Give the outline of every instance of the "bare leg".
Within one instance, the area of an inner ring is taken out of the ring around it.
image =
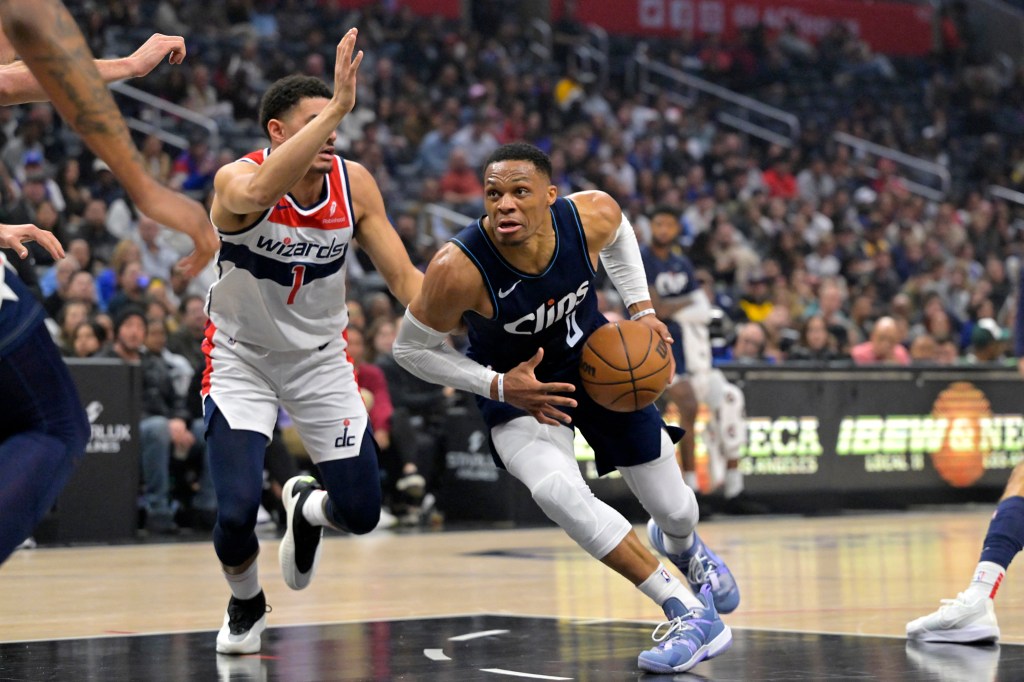
[[[695,472],[695,423],[698,410],[698,404],[695,393],[689,380],[685,379],[679,379],[672,383],[668,389],[669,398],[676,406],[679,411],[680,419],[680,426],[686,430],[684,437],[679,441],[676,456],[683,472]]]
[[[636,585],[645,581],[661,564],[641,542],[635,532],[631,530],[615,548],[601,559],[603,563]]]

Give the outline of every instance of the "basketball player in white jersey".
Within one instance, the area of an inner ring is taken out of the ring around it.
[[[207,304],[210,320],[203,348],[208,360],[202,388],[211,470],[219,504],[213,542],[232,593],[216,649],[232,655],[259,651],[267,606],[257,573],[258,544],[254,531],[262,490],[263,457],[281,404],[287,409],[327,488],[324,492],[312,477],[293,477],[283,489],[289,524],[279,552],[284,580],[293,590],[306,588],[317,566],[323,525],[363,534],[377,526],[381,503],[376,447],[346,349],[345,265],[355,236],[397,298],[406,305],[418,290],[423,276],[413,266],[387,218],[379,189],[366,168],[334,155],[337,125],[354,106],[361,51],[352,59],[357,32],[352,28],[337,46],[334,93],[316,77],[290,76],[270,85],[261,102],[260,122],[270,139],[270,148],[251,153],[217,171],[211,217],[220,234],[219,279],[210,289]]]
[[[651,215],[651,244],[642,250],[652,303],[659,317],[668,323],[678,343],[672,346],[676,355],[676,375],[667,393],[679,409],[681,425],[688,432],[679,447],[684,480],[691,489],[698,490],[694,453],[694,424],[699,402],[709,408],[709,419],[704,432],[704,440],[710,456],[719,456],[725,463],[724,487],[725,511],[732,513],[765,513],[767,508],[743,496],[743,475],[739,468],[741,449],[746,441],[745,398],[740,388],[728,381],[720,370],[712,366],[709,324],[712,319],[712,306],[696,277],[693,265],[677,246],[680,222],[676,210],[663,205],[654,209]]]

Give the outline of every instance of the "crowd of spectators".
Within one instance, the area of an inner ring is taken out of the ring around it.
[[[945,14],[942,49],[930,58],[894,60],[876,54],[839,26],[815,45],[792,32],[747,31],[733,44],[687,37],[650,43],[651,56],[780,105],[799,97],[813,111],[793,145],[769,144],[716,124],[712,103],[682,106],[668,97],[631,91],[624,73],[613,71],[607,83],[574,69],[560,52],[545,61],[531,45],[516,14],[474,16],[486,25],[461,25],[382,2],[352,11],[313,1],[200,3],[196,0],[120,1],[86,4],[79,17],[96,54],[126,54],[154,31],[185,35],[189,54],[184,66],[162,66],[137,86],[216,121],[222,133],[214,138],[171,120],[189,144],[180,150],[152,135],[138,139],[148,169],[157,179],[207,201],[216,168],[265,143],[255,122],[260,94],[277,77],[300,72],[331,82],[335,41],[350,24],[359,27],[364,58],[356,109],[343,121],[338,151],[372,171],[410,258],[421,268],[457,225],[425,210],[431,204],[474,217],[482,211],[481,163],[500,143],[524,139],[550,153],[559,193],[601,188],[617,198],[645,242],[648,210],[663,204],[679,210],[683,246],[720,315],[716,327],[723,362],[981,363],[1005,359],[1024,224],[1015,205],[988,196],[989,183],[1024,189],[1024,121],[1020,117],[1024,66],[984,62],[972,52],[969,33],[956,11]],[[161,453],[147,460],[145,507],[154,530],[168,530],[167,481],[156,471],[158,458],[184,458],[202,442],[188,398],[203,367],[203,299],[213,273],[190,281],[172,268],[189,244],[136,212],[104,163],[93,159],[45,104],[0,109],[0,221],[36,224],[59,235],[70,257],[55,265],[41,248],[19,266],[52,317],[52,331],[69,357],[132,357],[162,368],[146,370],[148,432]],[[356,361],[381,368],[365,387],[392,494],[418,503],[439,445],[439,413],[456,397],[404,374],[389,356],[400,314],[364,254],[350,261],[351,343],[364,349]],[[893,164],[866,160],[831,137],[837,129],[948,164],[975,150],[946,200],[927,200],[912,192]],[[905,90],[924,105],[916,114],[904,99],[890,103],[857,96],[864,83]],[[816,107],[803,73],[827,84],[827,99],[852,105]],[[209,510],[200,473],[190,485],[199,513]],[[564,20],[555,35],[570,43],[583,34]],[[604,291],[601,304],[611,312],[620,305],[613,291]],[[149,116],[139,104],[125,104],[140,119]]]

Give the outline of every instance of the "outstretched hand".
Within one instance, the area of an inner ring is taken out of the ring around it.
[[[571,393],[575,391],[574,385],[567,383],[543,383],[537,380],[534,371],[543,358],[544,353],[543,348],[539,348],[533,357],[521,363],[505,374],[503,386],[505,401],[526,411],[541,423],[550,425],[571,424],[571,417],[558,407],[575,407],[577,403],[573,398],[556,394],[563,393]]]
[[[0,248],[9,248],[14,250],[20,258],[25,259],[28,255],[28,249],[23,246],[24,242],[35,241],[48,251],[54,259],[61,259],[65,257],[65,253],[60,243],[54,235],[31,224],[11,225],[0,224]]]
[[[353,59],[354,46],[358,33],[357,28],[351,28],[337,45],[334,75],[334,88],[333,99],[345,114],[351,111],[354,106],[356,98],[357,82],[356,76],[364,53],[360,50]]]
[[[133,64],[136,77],[141,77],[146,75],[162,62],[164,56],[169,54],[168,60],[170,64],[181,64],[186,56],[186,50],[184,38],[180,36],[169,36],[157,33],[154,34],[129,57]]]

